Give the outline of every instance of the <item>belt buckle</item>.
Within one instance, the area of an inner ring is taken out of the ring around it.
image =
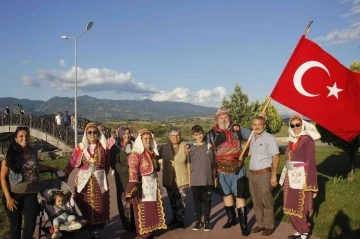
[[[289,170],[293,170],[294,166],[292,162],[290,161],[286,161],[286,168]]]

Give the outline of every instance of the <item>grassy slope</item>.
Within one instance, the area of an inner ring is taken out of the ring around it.
[[[333,147],[317,147],[316,152],[318,175],[319,193],[314,202],[315,208],[314,222],[315,222],[314,234],[320,238],[360,238],[360,205],[359,201],[360,189],[360,171],[358,170],[355,174],[353,182],[349,182],[346,178],[348,159],[343,152]],[[278,187],[274,189],[275,201],[275,205],[276,219],[288,222],[288,217],[282,213],[282,190]],[[8,232],[8,221],[2,203],[0,203],[0,225],[3,227],[0,230],[0,238],[5,238]],[[42,163],[53,166],[63,168],[68,159],[47,160]],[[281,155],[281,164],[279,169],[280,174],[286,156]],[[47,175],[42,175],[43,178],[50,177]],[[357,169],[360,165],[358,160]],[[249,200],[249,206],[251,206],[251,201]]]

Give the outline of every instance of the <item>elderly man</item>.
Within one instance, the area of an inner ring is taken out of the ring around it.
[[[186,197],[189,187],[189,178],[187,168],[187,159],[186,155],[184,151],[185,142],[181,142],[181,130],[173,126],[168,132],[169,142],[168,144],[162,145],[159,149],[159,158],[163,158],[163,185],[166,189],[172,210],[172,214],[173,218],[169,224],[170,227],[176,224],[178,228],[185,228],[184,221]]]
[[[279,163],[279,148],[275,137],[269,133],[265,132],[266,126],[264,117],[258,116],[252,120],[252,128],[256,136],[251,139],[250,150],[250,172],[248,176],[250,192],[254,206],[255,214],[257,226],[251,230],[253,233],[262,232],[262,236],[268,236],[272,234],[274,226],[274,199],[271,190],[278,185],[276,175]]]
[[[233,124],[230,120],[228,108],[219,108],[215,116],[217,123],[209,132],[207,138],[212,147],[214,147],[217,161],[219,183],[220,183],[223,193],[223,200],[228,219],[223,228],[229,228],[233,226],[237,223],[233,197],[234,195],[236,198],[236,207],[240,224],[242,235],[247,236],[248,234],[247,221],[247,214],[245,198],[246,186],[246,180],[245,167],[243,167],[243,159],[239,158],[242,152],[242,141],[247,140],[250,136],[251,132],[252,131],[239,125]]]

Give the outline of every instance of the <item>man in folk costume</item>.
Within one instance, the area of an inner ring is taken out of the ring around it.
[[[304,239],[310,238],[312,227],[311,218],[313,211],[313,198],[315,198],[318,192],[318,188],[315,153],[315,145],[314,141],[321,137],[315,126],[303,120],[301,116],[295,115],[290,118],[288,131],[289,133],[289,144],[286,150],[286,162],[281,175],[279,184],[283,186],[284,204],[283,206],[284,214],[288,214],[291,222],[296,232],[288,237],[289,239],[293,239],[297,238]]]
[[[237,224],[236,214],[234,204],[233,196],[237,197],[235,204],[238,214],[242,235],[247,236],[248,234],[247,219],[247,214],[245,198],[246,186],[246,177],[244,164],[242,159],[239,158],[242,152],[242,147],[241,145],[243,140],[247,140],[250,136],[251,130],[244,128],[239,125],[233,124],[230,120],[228,108],[219,108],[215,116],[217,123],[209,132],[207,137],[210,144],[214,147],[216,156],[219,182],[223,192],[223,199],[228,219],[223,228],[229,228]]]
[[[93,238],[100,238],[98,231],[104,229],[105,223],[109,220],[110,204],[107,177],[110,167],[110,162],[106,139],[102,133],[97,128],[96,123],[91,122],[86,125],[82,141],[74,150],[70,159],[70,160],[65,169],[65,178],[67,182],[70,172],[75,168],[79,169],[78,173],[75,179],[75,200],[78,204],[81,211],[86,219],[89,226],[93,233]]]
[[[128,157],[129,173],[129,183],[126,192],[126,199],[131,201],[133,205],[135,219],[135,223],[138,235],[143,238],[153,238],[152,232],[159,229],[166,229],[165,216],[157,174],[160,169],[160,165],[156,159],[158,153],[156,144],[150,131],[146,129],[142,129],[135,141],[132,152]]]

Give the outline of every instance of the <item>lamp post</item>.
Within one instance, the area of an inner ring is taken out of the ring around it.
[[[93,24],[93,22],[88,22],[88,23],[85,30],[80,34],[77,37],[61,36],[62,39],[74,39],[75,45],[75,88],[74,107],[74,112],[75,116],[74,128],[75,138],[74,136],[75,143],[74,141],[75,148],[76,148],[78,141],[78,129],[77,110],[77,39],[81,36],[86,32],[90,30]]]

